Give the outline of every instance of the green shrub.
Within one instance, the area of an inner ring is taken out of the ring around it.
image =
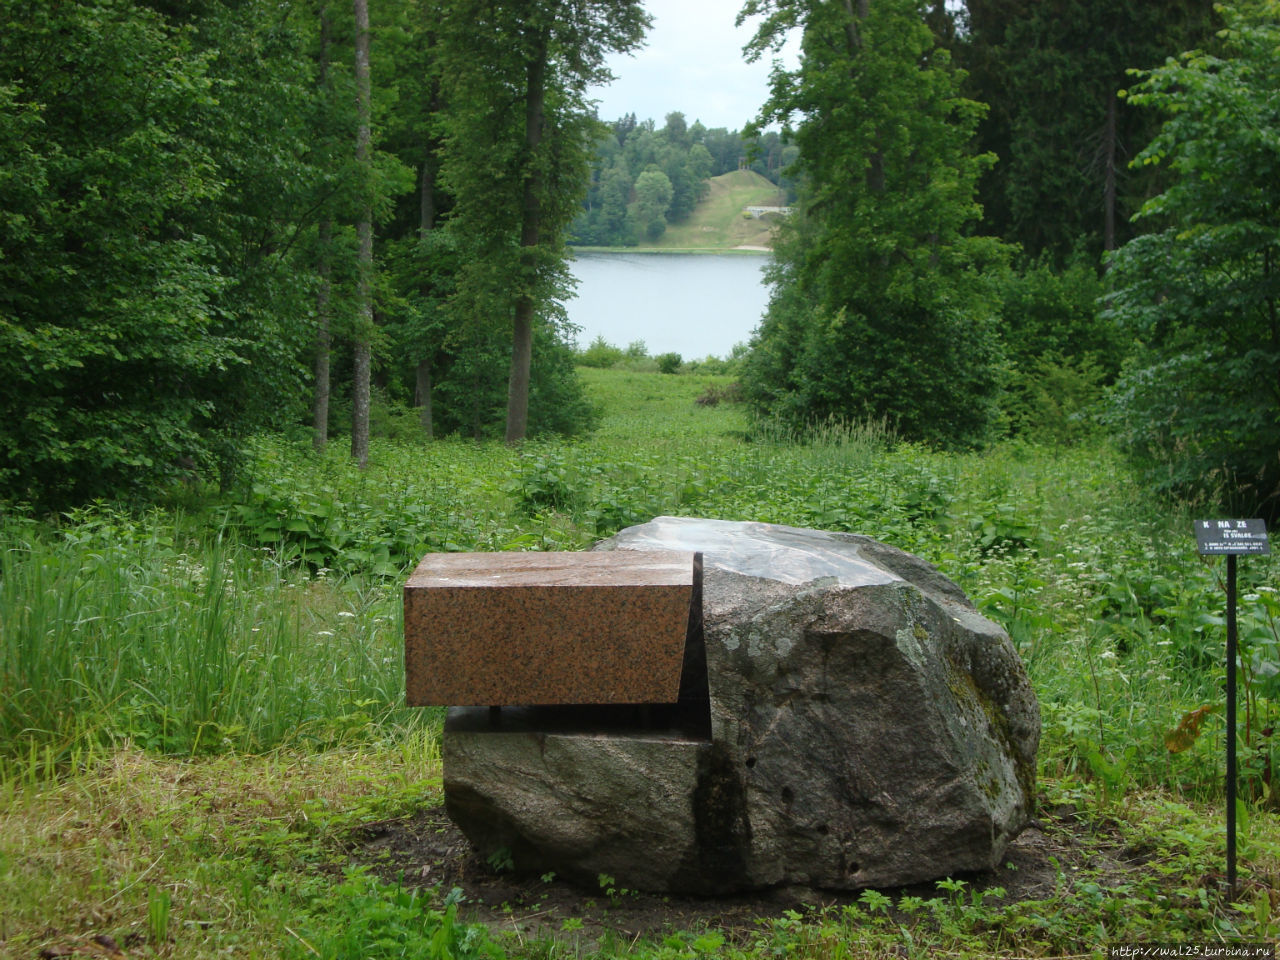
[[[1056,444],[1067,444],[1079,442],[1100,432],[1099,419],[1106,390],[1103,382],[1108,375],[1090,356],[1076,362],[1056,356],[1043,356],[1031,361],[1026,369],[1015,371],[1007,387],[1002,411],[1011,434],[1031,441]]]
[[[1104,288],[1095,264],[1082,256],[1075,257],[1061,270],[1055,269],[1048,256],[1005,273],[997,284],[1003,320],[1003,336],[1009,367],[1001,408],[1007,431],[1015,436],[1042,442],[1072,443],[1098,431],[1096,416],[1107,385],[1113,382],[1120,368],[1122,349],[1115,326],[1100,315],[1100,301]]]
[[[665,374],[674,374],[678,372],[683,361],[681,355],[675,352],[668,352],[658,355],[654,358],[659,372]]]
[[[578,353],[577,362],[585,366],[607,369],[615,366],[624,360],[626,356],[623,350],[605,341],[603,335],[598,335],[586,349]]]

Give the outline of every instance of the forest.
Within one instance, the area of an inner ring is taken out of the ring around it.
[[[0,332],[3,361],[0,494],[45,510],[101,499],[144,501],[194,476],[225,489],[246,476],[246,440],[264,431],[311,437],[317,449],[339,434],[365,462],[371,415],[413,409],[423,437],[572,435],[591,429],[564,315],[569,244],[626,245],[653,239],[688,216],[710,176],[748,165],[798,204],[773,256],[774,299],[741,375],[746,397],[760,418],[802,428],[834,418],[888,418],[904,436],[959,449],[1011,436],[1058,440],[1101,430],[1116,439],[1164,493],[1222,496],[1242,510],[1275,511],[1280,336],[1274,263],[1272,3],[1254,0],[1217,12],[1207,0],[1111,4],[971,0],[962,10],[944,3],[750,0],[741,15],[759,28],[745,55],[764,59],[796,30],[807,52],[794,70],[775,66],[772,96],[743,130],[707,129],[674,109],[663,119],[598,119],[587,90],[606,79],[605,56],[641,45],[648,18],[639,2],[529,5],[394,0],[365,4],[221,0],[47,4],[7,0],[0,89],[4,218],[0,225]]]
[[[631,959],[1093,956],[1116,944],[1273,942],[1279,934],[1280,559],[1253,556],[1241,563],[1240,622],[1240,888],[1223,885],[1222,566],[1194,555],[1193,518],[1280,516],[1280,0],[741,0],[747,58],[773,64],[768,96],[737,131],[696,122],[697,103],[674,103],[662,117],[600,117],[591,97],[614,55],[639,49],[652,20],[640,0],[0,0],[0,956]],[[574,550],[665,513],[865,533],[933,563],[1011,636],[1041,701],[1036,820],[999,869],[918,888],[738,904],[651,899],[608,876],[585,892],[548,875],[485,899],[506,865],[473,863],[443,840],[439,710],[405,707],[401,587],[426,552]],[[566,313],[573,246],[644,248],[689,219],[713,177],[748,168],[789,200],[765,268],[772,298],[750,344],[698,365],[601,340],[579,351]],[[789,37],[800,40],[798,61],[774,60]]]

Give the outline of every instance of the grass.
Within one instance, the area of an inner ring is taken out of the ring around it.
[[[199,760],[179,760],[123,743],[67,776],[54,779],[4,780],[0,799],[0,958],[32,957],[39,950],[89,952],[95,937],[106,937],[135,956],[278,956],[309,897],[325,894],[333,882],[322,871],[341,856],[343,840],[358,823],[398,815],[439,800],[439,755],[433,738],[409,738],[392,747],[376,744],[311,752],[294,749],[258,755],[231,753]]]
[[[167,754],[196,754],[222,750],[255,751],[287,740],[324,746],[342,740],[347,731],[391,718],[401,682],[401,611],[397,591],[380,582],[330,576],[300,564],[283,563],[269,551],[238,544],[217,533],[197,541],[183,523],[152,515],[136,520],[107,512],[78,518],[53,532],[31,524],[8,524],[4,530],[6,548],[0,555],[0,649],[8,693],[0,709],[0,775],[12,764],[76,762],[97,748],[131,738],[142,748]]]
[[[724,388],[734,381],[732,377],[711,375],[666,375],[581,367],[579,373],[589,394],[603,403],[605,415],[592,440],[597,442],[645,445],[656,442],[668,445],[685,445],[692,439],[737,447],[748,426],[742,405],[728,403],[700,408],[694,401],[712,387]]]
[[[710,179],[708,195],[698,204],[685,223],[669,225],[665,233],[653,246],[664,251],[695,248],[730,249],[745,246],[769,247],[771,241],[772,225],[768,219],[751,219],[743,216],[743,208],[749,205],[785,205],[776,187],[765,178],[751,171],[735,171]]]
[[[698,406],[693,400],[724,378],[583,370],[589,391],[606,406],[604,424],[592,439],[507,446],[468,442],[376,443],[363,475],[341,457],[266,438],[258,444],[256,486],[197,514],[126,515],[100,506],[48,523],[10,515],[0,521],[0,958],[106,950],[102,936],[132,956],[391,956],[407,942],[423,957],[577,957],[569,942],[507,941],[471,925],[448,893],[388,884],[350,866],[351,831],[440,801],[437,714],[403,709],[399,583],[403,568],[429,549],[580,549],[621,526],[667,512],[869,532],[935,562],[1008,630],[1026,661],[1045,713],[1040,772],[1045,798],[1105,832],[1137,864],[1121,876],[1066,871],[1049,901],[1007,903],[953,884],[923,898],[870,892],[856,907],[765,916],[755,936],[729,942],[693,929],[653,942],[581,941],[582,957],[856,957],[940,950],[958,956],[1049,955],[1097,950],[1111,938],[1197,940],[1275,938],[1280,906],[1266,895],[1280,877],[1280,832],[1272,781],[1280,684],[1278,560],[1251,557],[1241,566],[1243,899],[1227,904],[1211,879],[1221,870],[1222,567],[1195,556],[1191,508],[1152,503],[1105,444],[1049,449],[1007,444],[975,455],[945,455],[893,441],[879,424],[832,424],[799,442],[754,431],[736,405]],[[1171,753],[1165,736],[1202,707],[1203,727]]]

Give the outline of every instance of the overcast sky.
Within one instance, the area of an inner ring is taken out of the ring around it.
[[[705,126],[739,130],[754,117],[767,93],[770,64],[767,59],[748,66],[740,52],[754,32],[749,24],[735,29],[734,22],[742,0],[645,0],[645,7],[654,19],[643,49],[630,56],[614,56],[609,64],[617,80],[595,91],[600,119],[610,122],[633,111],[639,120],[652,119],[661,127],[667,112],[682,111],[689,125],[699,119]]]

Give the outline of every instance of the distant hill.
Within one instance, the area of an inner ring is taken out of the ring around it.
[[[657,242],[642,242],[638,246],[612,249],[637,251],[652,250],[669,252],[690,251],[706,252],[739,249],[767,249],[771,246],[773,229],[778,220],[777,216],[769,215],[756,219],[744,215],[744,208],[751,206],[781,206],[786,204],[785,197],[774,184],[756,172],[740,170],[710,178],[707,196],[697,205],[685,223],[669,225],[664,234]]]
[[[770,247],[776,218],[772,216],[756,219],[745,217],[742,210],[748,206],[783,206],[787,202],[776,186],[764,177],[754,171],[738,170],[710,179],[708,195],[696,207],[685,223],[669,225],[663,236],[655,243],[642,243],[639,248],[664,250],[691,249],[725,250],[743,247]]]

